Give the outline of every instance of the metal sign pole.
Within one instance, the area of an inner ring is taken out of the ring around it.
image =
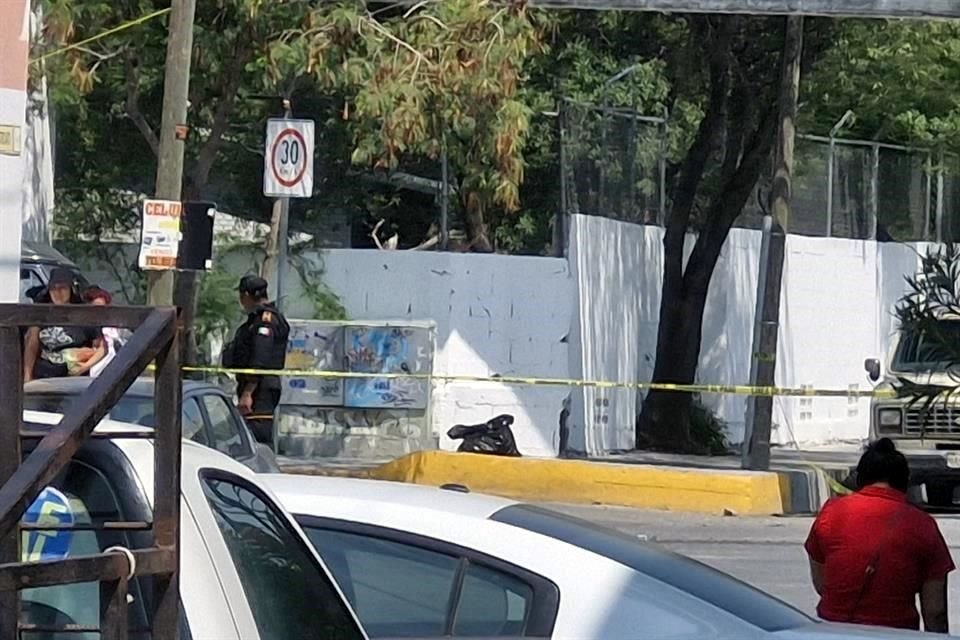
[[[277,240],[277,275],[275,296],[278,310],[284,312],[284,286],[287,270],[287,264],[289,249],[289,207],[290,201],[289,197],[278,198],[280,209],[280,216]],[[290,100],[285,98],[283,102],[285,119],[290,119],[292,115],[292,109]],[[276,443],[274,443],[274,451],[276,451]]]
[[[288,271],[289,249],[289,218],[290,198],[310,198],[313,194],[313,164],[315,133],[315,123],[311,120],[293,120],[292,115],[292,106],[289,98],[283,98],[284,115],[283,119],[270,119],[267,124],[264,171],[264,195],[275,199],[276,226],[275,246],[276,274],[275,297],[277,307],[281,312],[288,311],[286,303],[286,279]],[[274,410],[274,428],[271,435],[271,447],[275,455],[279,448],[278,436],[282,402]]]

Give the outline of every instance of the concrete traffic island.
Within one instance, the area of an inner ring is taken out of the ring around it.
[[[553,502],[607,505],[694,513],[752,515],[779,515],[787,512],[790,504],[789,485],[779,474],[730,470],[572,460],[506,457],[436,451],[421,451],[407,455],[377,467],[358,471],[356,475],[375,479],[438,486],[449,484],[463,485],[472,491],[534,502]]]

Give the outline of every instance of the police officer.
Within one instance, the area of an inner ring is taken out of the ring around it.
[[[247,320],[237,330],[233,341],[224,348],[223,365],[228,368],[268,369],[280,370],[284,367],[290,326],[273,303],[268,301],[268,283],[256,275],[247,275],[242,278],[238,287],[240,303],[248,315]],[[281,396],[281,380],[279,376],[263,375],[237,375],[238,408],[245,417],[255,437],[259,442],[273,445],[273,414]]]

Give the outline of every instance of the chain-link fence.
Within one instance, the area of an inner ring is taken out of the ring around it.
[[[836,139],[807,135],[798,139],[791,232],[808,235],[891,241],[951,241],[960,238],[960,200],[958,196],[959,164],[956,157],[894,145],[868,141]]]
[[[960,241],[960,159],[954,156],[877,142],[801,135],[796,142],[792,208],[789,232],[803,235],[889,241]],[[627,110],[567,101],[562,105],[561,206],[564,212],[597,215],[636,223],[663,224],[667,207],[667,173],[664,155],[665,119],[638,114]],[[738,227],[760,228],[767,194],[761,184],[736,223]]]
[[[586,104],[566,100],[561,103],[562,148],[561,171],[562,210],[569,213],[586,213],[642,224],[663,224],[666,207],[664,136],[664,119],[641,115],[629,110]]]

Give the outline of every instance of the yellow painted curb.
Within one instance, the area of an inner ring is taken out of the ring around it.
[[[428,485],[461,484],[473,491],[530,501],[600,504],[673,511],[718,514],[728,510],[740,515],[765,515],[782,514],[790,498],[783,490],[777,473],[694,469],[660,466],[604,463],[583,461],[505,457],[435,451],[423,451],[410,454],[370,471],[371,478]]]

